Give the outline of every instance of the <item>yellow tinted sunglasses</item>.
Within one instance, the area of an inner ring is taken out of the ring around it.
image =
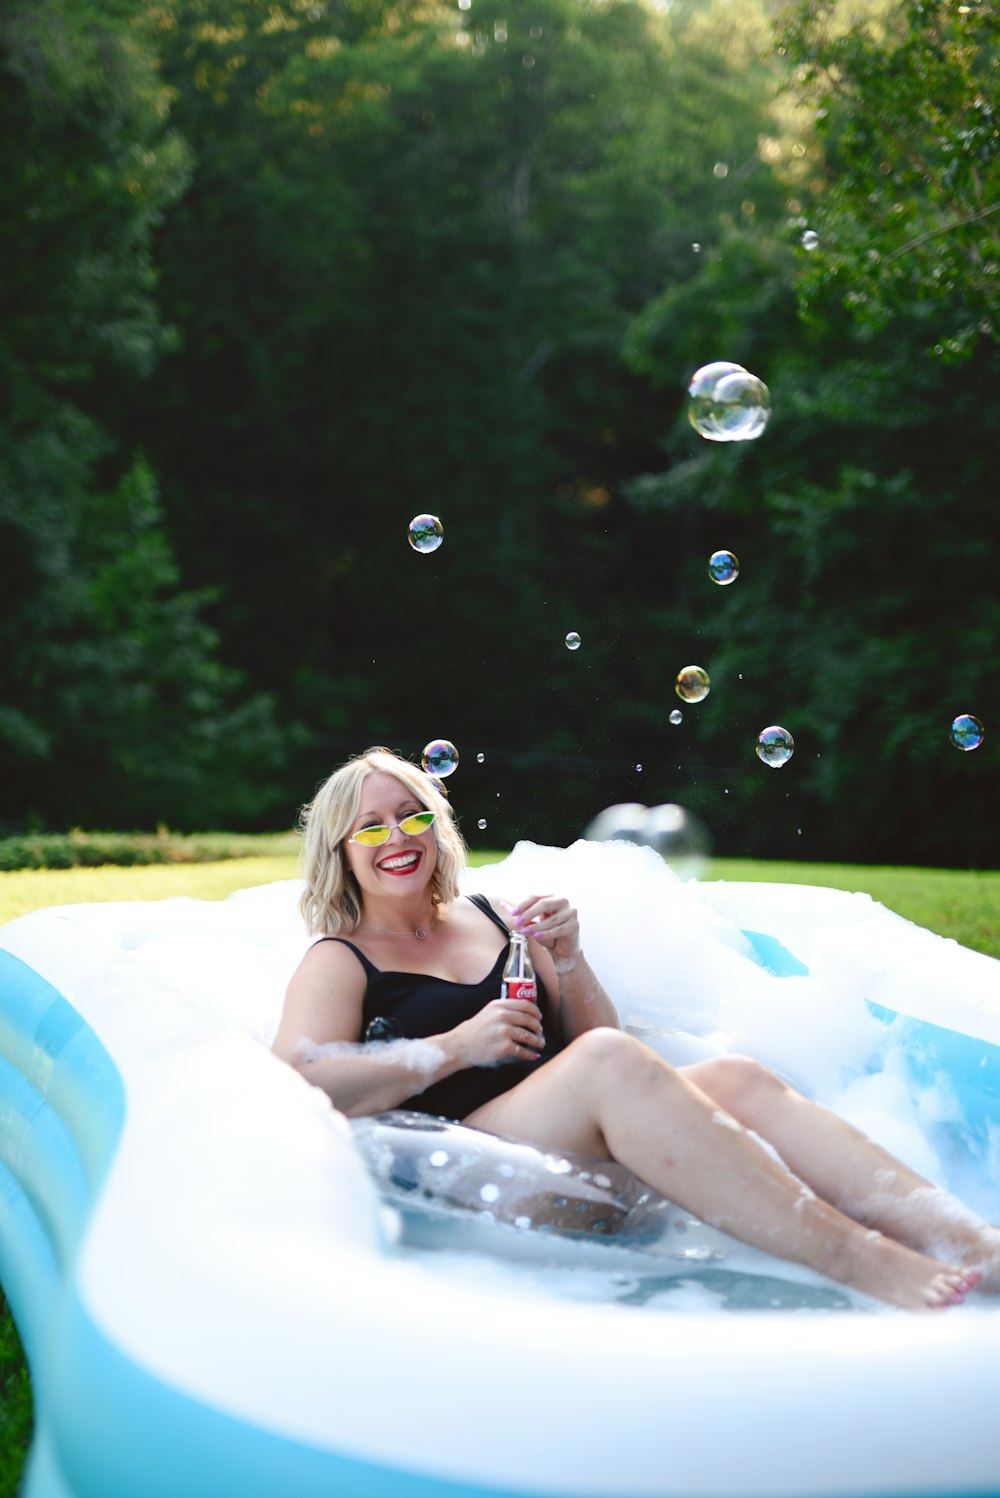
[[[398,824],[391,826],[374,824],[361,829],[346,840],[367,847],[376,847],[385,844],[391,836],[391,832],[397,828],[408,836],[417,836],[429,829],[435,821],[436,812],[426,810],[405,816]]]

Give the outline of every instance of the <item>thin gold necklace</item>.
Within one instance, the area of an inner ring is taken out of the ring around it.
[[[418,940],[423,941],[430,935],[434,925],[433,915],[429,927],[430,928],[418,927],[411,932],[400,932],[381,927],[376,925],[366,918],[362,918],[362,924],[368,926],[371,930],[400,939],[407,938],[411,935]]]

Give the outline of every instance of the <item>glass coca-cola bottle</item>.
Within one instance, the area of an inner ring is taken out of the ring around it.
[[[509,949],[502,975],[500,998],[536,1002],[537,990],[534,967],[527,946],[527,938],[521,932],[511,932]]]

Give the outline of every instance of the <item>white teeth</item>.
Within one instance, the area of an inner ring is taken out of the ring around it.
[[[379,868],[388,870],[392,870],[407,867],[415,864],[418,860],[418,855],[414,854],[407,854],[384,860],[379,864]]]

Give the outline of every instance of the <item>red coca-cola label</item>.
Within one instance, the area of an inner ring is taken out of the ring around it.
[[[520,1000],[535,1003],[537,995],[537,988],[534,978],[504,979],[502,986],[502,998]]]

